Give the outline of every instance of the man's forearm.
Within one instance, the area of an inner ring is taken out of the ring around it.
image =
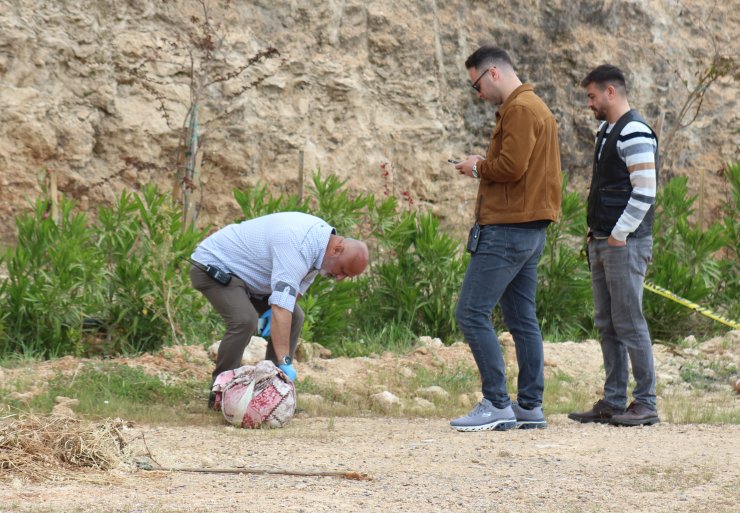
[[[272,343],[278,362],[285,356],[289,355],[290,343],[289,344],[292,319],[292,313],[284,308],[272,304],[272,317],[271,330]]]

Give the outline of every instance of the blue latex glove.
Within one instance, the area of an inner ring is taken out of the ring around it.
[[[283,365],[278,366],[288,377],[291,381],[295,381],[296,377],[297,377],[297,373],[292,364],[288,365]]]
[[[259,319],[264,319],[264,326],[261,331],[260,336],[264,338],[270,336],[271,332],[271,327],[272,311],[270,307]]]

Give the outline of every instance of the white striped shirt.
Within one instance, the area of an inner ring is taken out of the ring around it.
[[[616,146],[618,155],[626,164],[632,188],[630,198],[626,207],[610,234],[617,240],[624,241],[630,233],[634,232],[640,225],[650,207],[655,204],[656,192],[655,150],[657,146],[657,141],[651,130],[644,123],[637,121],[631,121],[625,125],[620,134]],[[600,157],[606,140],[614,125],[613,123],[608,125],[599,153]],[[600,126],[598,133],[602,129],[604,121]]]
[[[320,218],[300,212],[283,212],[260,217],[224,227],[203,240],[197,247],[192,255],[193,260],[205,265],[212,265],[237,276],[245,282],[251,294],[258,296],[269,296],[268,303],[293,311],[298,294],[304,294],[317,275],[323,262],[330,236],[336,231]]]

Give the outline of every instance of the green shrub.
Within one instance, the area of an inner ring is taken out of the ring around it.
[[[439,220],[431,213],[417,214],[413,211],[400,214],[396,223],[383,231],[378,243],[378,256],[369,274],[370,287],[363,303],[363,317],[373,325],[381,326],[385,323],[394,323],[407,326],[414,333],[436,337],[450,341],[457,331],[455,312],[461,284],[469,257],[462,250],[462,243],[440,230]]]
[[[101,208],[96,233],[97,246],[104,260],[99,317],[103,320],[112,347],[107,348],[114,353],[151,351],[161,346],[165,340],[178,341],[183,334],[180,327],[183,321],[199,310],[204,301],[201,295],[190,286],[188,274],[181,271],[189,266],[183,264],[184,257],[188,257],[205,232],[183,227],[180,210],[165,196],[150,185],[144,188],[140,195],[132,195],[124,191],[112,208]]]
[[[150,186],[135,194],[123,192],[112,207],[101,208],[94,224],[67,199],[62,197],[58,223],[48,216],[49,199],[38,200],[31,212],[17,217],[18,245],[0,254],[0,263],[6,265],[10,278],[0,281],[0,357],[17,354],[47,357],[66,354],[109,354],[150,351],[170,342],[210,340],[215,330],[223,330],[219,317],[190,285],[184,258],[206,233],[182,224],[180,211],[169,198]],[[444,232],[434,214],[402,209],[395,198],[377,198],[371,194],[351,195],[336,176],[323,177],[316,172],[304,200],[294,195],[271,196],[264,185],[233,193],[246,219],[285,210],[311,212],[335,226],[340,234],[367,241],[370,248],[370,267],[362,276],[339,282],[319,276],[301,302],[306,315],[303,338],[323,343],[337,354],[367,354],[387,348],[407,349],[418,334],[439,337],[449,342],[459,337],[455,317],[457,299],[468,260],[460,241]],[[686,178],[671,179],[659,192],[654,233],[654,260],[647,276],[663,288],[738,318],[738,212],[740,208],[740,166],[733,164],[725,172],[730,189],[721,220],[704,229],[689,222],[695,197],[689,197]],[[558,340],[589,336],[593,331],[590,279],[581,250],[585,226],[585,202],[578,194],[564,192],[562,220],[548,227],[548,237],[539,267],[538,312],[545,338]],[[675,339],[699,328],[709,331],[722,328],[661,297],[645,293],[645,311],[653,334],[660,339]]]
[[[648,270],[648,279],[682,297],[694,302],[705,305],[710,304],[714,293],[722,279],[722,269],[717,254],[725,245],[727,241],[722,225],[716,221],[705,229],[690,222],[696,197],[688,194],[687,177],[678,177],[671,180],[659,191],[653,232],[654,242],[652,263]],[[653,337],[668,341],[691,333],[706,332],[713,327],[710,321],[702,317],[692,315],[690,310],[677,303],[647,292],[644,296],[644,309]]]
[[[557,223],[551,223],[547,231],[547,239],[538,268],[537,311],[544,338],[550,340],[578,340],[593,333],[593,301],[590,284],[590,277],[585,254],[586,218],[586,208],[583,199],[576,193],[566,191],[564,182],[563,189],[561,220]]]
[[[342,348],[362,348],[354,341],[371,338],[389,324],[405,326],[409,331],[448,339],[456,330],[454,312],[467,257],[462,254],[460,242],[441,231],[438,220],[431,214],[420,214],[400,210],[394,198],[377,199],[373,194],[351,196],[337,177],[330,175],[324,178],[317,172],[313,176],[306,200],[302,203],[295,195],[272,197],[261,184],[249,191],[233,191],[246,218],[287,210],[304,211],[320,217],[336,228],[339,234],[365,240],[370,248],[371,263],[367,272],[356,279],[339,282],[319,276],[301,302],[306,316],[304,338],[311,337],[335,350]]]
[[[167,196],[148,185],[138,196],[123,192],[113,207],[100,209],[98,221],[91,226],[85,214],[77,212],[73,202],[62,196],[58,223],[48,216],[48,198],[38,200],[33,211],[17,218],[18,244],[5,258],[10,277],[0,284],[0,308],[4,330],[0,330],[0,356],[17,353],[47,357],[69,354],[113,354],[154,350],[166,343],[212,328],[204,298],[191,287],[180,258],[189,254],[204,234],[182,225],[179,212]]]
[[[49,204],[46,199],[38,199],[32,211],[17,217],[18,243],[15,249],[9,251],[6,260],[9,277],[0,286],[0,307],[4,329],[0,334],[0,354],[22,353],[49,357],[66,354],[78,354],[83,351],[81,344],[82,319],[90,313],[85,298],[94,293],[95,283],[99,278],[100,260],[93,244],[92,233],[88,230],[86,214],[75,211],[73,202],[63,198],[59,206],[60,216],[58,224],[48,214]]]
[[[725,165],[724,176],[728,183],[728,192],[727,197],[722,206],[722,226],[727,242],[719,262],[721,279],[718,285],[716,294],[712,305],[722,313],[736,321],[740,320],[740,224],[738,217],[740,210],[740,163]]]

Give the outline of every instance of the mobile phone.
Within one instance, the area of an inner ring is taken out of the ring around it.
[[[461,160],[450,158],[452,159],[448,159],[448,163],[455,164],[457,164],[461,162]]]

